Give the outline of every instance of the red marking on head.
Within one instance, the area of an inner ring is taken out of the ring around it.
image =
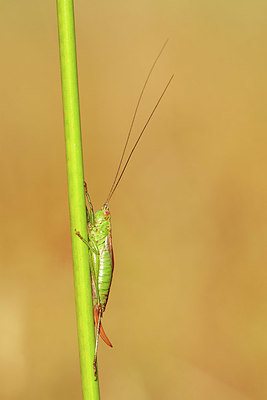
[[[105,210],[104,213],[107,217],[109,214],[110,214],[108,210]]]

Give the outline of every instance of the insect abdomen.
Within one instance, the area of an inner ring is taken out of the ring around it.
[[[104,311],[108,298],[112,279],[113,271],[113,264],[112,249],[110,248],[111,238],[109,234],[105,239],[103,247],[100,251],[99,269],[98,282],[98,287],[101,306]]]

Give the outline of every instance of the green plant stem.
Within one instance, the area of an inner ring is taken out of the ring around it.
[[[75,296],[79,350],[83,400],[94,400],[99,399],[99,388],[98,381],[95,381],[93,365],[95,337],[92,306],[91,282],[90,278],[88,250],[75,233],[75,229],[79,230],[83,237],[87,237],[87,224],[83,183],[83,165],[81,135],[77,70],[75,38],[74,13],[72,0],[57,0],[57,8],[59,40],[61,72],[62,90],[64,118],[65,138],[69,202],[71,234],[73,257]]]

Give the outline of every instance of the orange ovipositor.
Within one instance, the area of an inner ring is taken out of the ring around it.
[[[99,334],[102,339],[108,346],[113,347],[111,343],[106,335],[102,325],[102,323],[100,320],[100,325]],[[99,312],[97,308],[98,307],[94,307],[93,311],[94,317],[95,326],[96,328],[98,324]]]

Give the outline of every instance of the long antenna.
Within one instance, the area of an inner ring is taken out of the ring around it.
[[[150,121],[160,102],[164,95],[174,76],[174,74],[173,74],[166,85],[162,93],[154,107],[147,120],[143,128],[130,153],[127,160],[119,177],[112,191],[111,191],[105,204],[107,205],[115,191],[121,179],[130,160],[132,155],[138,144],[144,132]]]
[[[122,154],[116,174],[110,190],[109,193],[108,197],[105,203],[106,204],[107,204],[111,196],[110,195],[112,192],[118,176],[122,163],[125,153],[129,140],[133,127],[136,117],[137,112],[145,89],[153,70],[165,47],[168,41],[168,39],[167,39],[161,49],[158,55],[152,65],[150,69],[142,89],[139,96],[134,112],[133,116],[128,133],[127,137]]]

